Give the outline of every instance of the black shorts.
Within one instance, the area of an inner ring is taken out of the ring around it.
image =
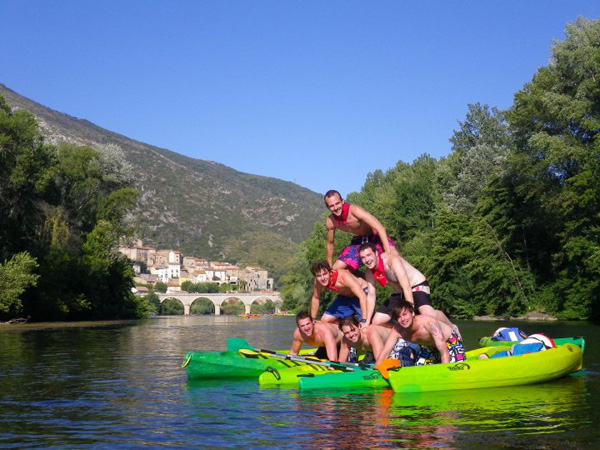
[[[398,304],[404,297],[402,292],[398,292],[391,295],[377,311],[377,312],[385,314],[390,316],[394,306]],[[432,306],[431,299],[429,294],[423,291],[419,291],[415,292],[412,292],[414,302],[415,312],[418,313],[419,308],[425,305]],[[420,286],[428,286],[427,280],[413,287]]]
[[[316,358],[323,359],[328,359],[327,352],[325,347],[319,347],[315,353],[314,355]]]

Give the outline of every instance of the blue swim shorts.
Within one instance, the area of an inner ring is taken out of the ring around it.
[[[353,315],[357,315],[359,321],[362,320],[362,317],[359,299],[355,297],[347,297],[342,295],[338,295],[334,301],[330,305],[326,310],[325,313],[340,319],[347,316]]]

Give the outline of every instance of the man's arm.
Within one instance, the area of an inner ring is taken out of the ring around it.
[[[370,270],[367,270],[366,274],[367,288],[368,286],[367,297],[367,310],[371,312],[371,317],[368,322],[366,322],[367,326],[369,324],[371,319],[374,314],[374,311],[376,303],[376,288],[375,283],[376,283],[375,279]]]
[[[346,362],[347,360],[350,349],[350,345],[349,347],[348,342],[345,338],[343,338],[340,346],[339,359],[340,362]]]
[[[367,327],[364,332],[368,342],[371,348],[371,350],[375,358],[377,358],[381,352],[384,346],[384,342],[380,333],[378,329],[380,327],[376,325],[372,325]]]
[[[442,334],[441,327],[438,321],[432,318],[431,319],[427,327],[427,331],[428,330],[435,343],[435,345],[441,356],[441,363],[450,363],[450,356],[444,339]]]
[[[335,239],[335,228],[330,217],[329,216],[326,220],[327,235],[326,250],[327,261],[331,267],[333,265],[334,241]]]
[[[414,306],[414,301],[412,293],[412,287],[410,281],[402,263],[399,257],[391,253],[386,256],[389,266],[398,280],[403,292],[404,298]]]
[[[293,339],[289,353],[289,354],[293,355],[297,355],[299,352],[302,345],[303,341],[298,330],[299,329],[296,329],[293,335]]]
[[[374,301],[371,308],[368,307],[368,299],[356,277],[346,270],[342,271],[341,270],[337,272],[342,275],[342,279],[340,284],[351,290],[352,294],[359,299],[361,311],[362,318],[366,320],[365,325],[369,325],[371,321],[373,313],[374,305]],[[339,281],[339,274],[338,279]]]
[[[372,230],[376,232],[380,236],[381,244],[385,252],[390,252],[390,248],[388,240],[388,236],[385,227],[372,215],[361,207],[356,205],[352,205],[352,214],[358,219],[370,226]]]
[[[318,313],[318,312],[320,304],[320,298],[321,290],[318,285],[317,281],[315,280],[313,287],[313,292],[311,300],[311,317],[315,320]]]
[[[382,363],[387,358],[394,347],[400,335],[394,326],[391,330],[379,355],[375,355],[377,359],[375,365]]]
[[[338,361],[338,354],[337,343],[334,335],[329,325],[321,322],[322,323],[317,324],[316,327],[320,336],[320,341],[323,342],[324,346],[326,349],[328,360],[333,361]]]

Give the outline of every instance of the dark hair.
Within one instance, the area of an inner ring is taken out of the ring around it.
[[[336,190],[329,190],[325,193],[324,198],[324,200],[328,198],[333,196],[334,195],[338,195],[341,200],[343,200],[343,198],[340,193]]]
[[[364,242],[359,248],[359,253],[368,248],[372,250],[375,254],[377,251],[377,249],[375,244],[371,242]]]
[[[328,262],[324,260],[318,260],[320,261],[315,261],[311,266],[311,273],[316,276],[316,275],[324,269],[328,271],[332,270]]]
[[[306,311],[300,311],[296,316],[296,325],[297,323],[297,326],[299,321],[304,319],[309,318],[313,319],[311,315]]]
[[[340,319],[338,325],[338,326],[341,331],[343,326],[351,326],[356,328],[359,327],[359,322],[356,316],[354,315],[350,315]]]
[[[393,321],[397,321],[402,310],[405,309],[409,310],[410,312],[414,313],[414,305],[406,300],[407,299],[403,299],[393,306],[391,314],[391,318]]]

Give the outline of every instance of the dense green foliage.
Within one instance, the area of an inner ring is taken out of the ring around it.
[[[465,119],[451,137],[452,153],[440,161],[425,155],[410,164],[400,162],[387,172],[377,171],[369,175],[360,193],[350,195],[348,200],[364,207],[382,222],[407,259],[427,276],[431,285],[434,305],[455,317],[468,318],[476,315],[517,316],[536,309],[566,319],[598,318],[599,314],[600,282],[600,21],[579,20],[567,26],[566,40],[553,45],[551,64],[540,69],[516,96],[513,106],[505,112],[479,104],[470,105]],[[307,309],[312,280],[308,269],[310,262],[325,256],[323,223],[317,223],[309,240],[302,244],[294,269],[283,278],[284,309]]]
[[[29,316],[33,320],[63,320],[108,319],[141,317],[149,311],[147,302],[133,295],[131,290],[133,273],[129,263],[114,251],[119,238],[128,232],[123,219],[138,199],[137,191],[130,187],[131,177],[121,152],[114,146],[105,146],[99,149],[73,146],[69,144],[49,145],[40,137],[36,121],[32,115],[22,110],[13,111],[0,95],[0,212],[0,319]]]
[[[163,301],[160,305],[159,315],[184,315],[184,308],[183,304],[179,300],[172,298],[168,298]]]
[[[215,307],[213,303],[209,299],[203,298],[197,298],[192,304],[190,308],[190,314],[199,315],[209,315],[215,313]]]
[[[268,299],[263,303],[254,302],[251,306],[251,309],[250,313],[255,314],[273,314],[275,311],[275,304],[272,300]]]
[[[238,286],[227,283],[221,283],[223,284],[207,282],[209,283],[194,283],[188,280],[181,284],[181,290],[192,293],[224,293],[229,292],[236,291]]]

